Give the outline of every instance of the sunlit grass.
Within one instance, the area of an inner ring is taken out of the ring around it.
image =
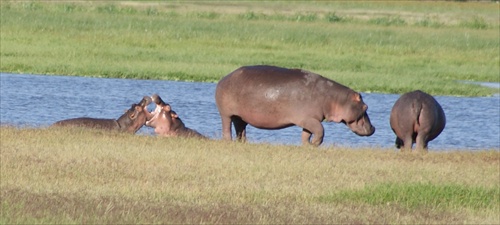
[[[500,153],[487,150],[473,152],[456,151],[422,154],[401,154],[394,149],[358,149],[323,147],[317,148],[298,146],[258,144],[246,144],[216,140],[181,139],[91,131],[82,129],[60,129],[0,127],[2,213],[0,223],[235,223],[320,223],[464,223],[498,223],[498,194]]]
[[[382,205],[394,203],[413,209],[424,207],[436,209],[447,209],[468,208],[472,209],[497,208],[500,201],[500,190],[496,187],[492,188],[472,187],[468,187],[460,185],[432,184],[417,183],[397,184],[381,184],[374,186],[368,186],[361,190],[350,190],[338,192],[331,195],[322,196],[318,199],[323,202],[333,202],[352,201],[366,203],[374,205]]]
[[[295,2],[291,3],[275,2],[247,2],[236,4],[225,2],[146,3],[138,2],[111,3],[99,2],[14,2],[2,2],[1,61],[0,70],[4,72],[71,75],[126,78],[181,80],[215,82],[225,75],[243,65],[266,64],[310,70],[349,86],[358,91],[371,92],[400,93],[418,89],[437,95],[482,96],[498,93],[498,90],[457,82],[461,80],[498,82],[499,43],[497,11],[492,3],[429,3],[385,2],[381,4],[341,2]],[[463,4],[467,4],[467,10],[462,9]]]

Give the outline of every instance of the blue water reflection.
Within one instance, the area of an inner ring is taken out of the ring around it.
[[[0,121],[2,125],[8,125],[36,127],[46,127],[59,120],[78,117],[117,118],[132,104],[140,101],[143,96],[157,93],[172,106],[187,126],[196,130],[205,135],[215,139],[221,139],[221,124],[214,97],[216,83],[183,82],[147,80],[113,79],[78,77],[10,74],[0,73]],[[460,97],[436,96],[447,116],[447,125],[442,134],[428,145],[431,150],[462,149],[466,150],[483,149],[500,149],[500,96],[474,98]],[[368,112],[372,123],[376,128],[375,134],[369,137],[360,137],[354,134],[344,124],[324,123],[325,131],[324,145],[359,147],[374,147],[393,148],[395,136],[390,128],[389,121],[390,110],[399,95],[362,93],[364,100],[369,106]],[[281,130],[261,130],[248,126],[247,135],[250,142],[300,145],[301,128],[293,127]],[[143,127],[137,134],[144,135],[155,135],[151,128]]]

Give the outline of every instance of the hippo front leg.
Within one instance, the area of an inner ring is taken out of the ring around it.
[[[302,142],[304,145],[307,144],[311,144],[315,146],[319,146],[323,141],[324,133],[324,129],[322,125],[319,121],[312,119],[301,122],[301,123],[297,124],[297,125],[303,128],[302,135]],[[312,139],[311,141],[311,137],[312,135]]]
[[[404,145],[403,140],[401,140],[398,136],[397,138],[396,136],[395,145],[397,149],[401,149],[403,147],[404,149]]]

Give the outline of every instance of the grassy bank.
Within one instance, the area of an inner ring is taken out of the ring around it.
[[[75,75],[143,79],[161,79],[216,82],[223,76],[243,65],[264,64],[301,68],[315,72],[335,80],[359,91],[370,92],[400,93],[420,89],[436,95],[484,96],[498,93],[498,90],[457,82],[461,80],[499,82],[499,36],[498,7],[494,2],[472,3],[442,2],[309,2],[179,2],[173,3],[151,2],[101,2],[97,1],[77,2],[34,2],[1,1],[1,59],[0,68],[1,72]]]
[[[55,223],[104,223],[108,224],[131,223],[164,223],[187,224],[210,223],[297,224],[356,223],[424,224],[498,224],[500,207],[499,176],[500,154],[496,151],[463,152],[430,152],[426,155],[397,153],[394,149],[375,149],[317,148],[234,143],[215,140],[192,140],[109,133],[94,131],[58,129],[23,129],[0,126],[1,174],[0,190],[2,199],[0,224]]]

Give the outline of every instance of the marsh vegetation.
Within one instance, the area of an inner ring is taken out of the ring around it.
[[[1,71],[8,72],[144,79],[159,79],[216,82],[223,76],[243,65],[267,64],[285,67],[301,68],[315,72],[337,81],[359,91],[368,92],[401,93],[419,89],[434,95],[481,96],[490,95],[499,91],[475,85],[455,82],[461,80],[498,82],[499,38],[498,10],[494,2],[468,3],[446,2],[385,2],[380,3],[358,2],[248,2],[237,4],[226,2],[183,3],[101,2],[13,2],[2,2],[1,15]]]

